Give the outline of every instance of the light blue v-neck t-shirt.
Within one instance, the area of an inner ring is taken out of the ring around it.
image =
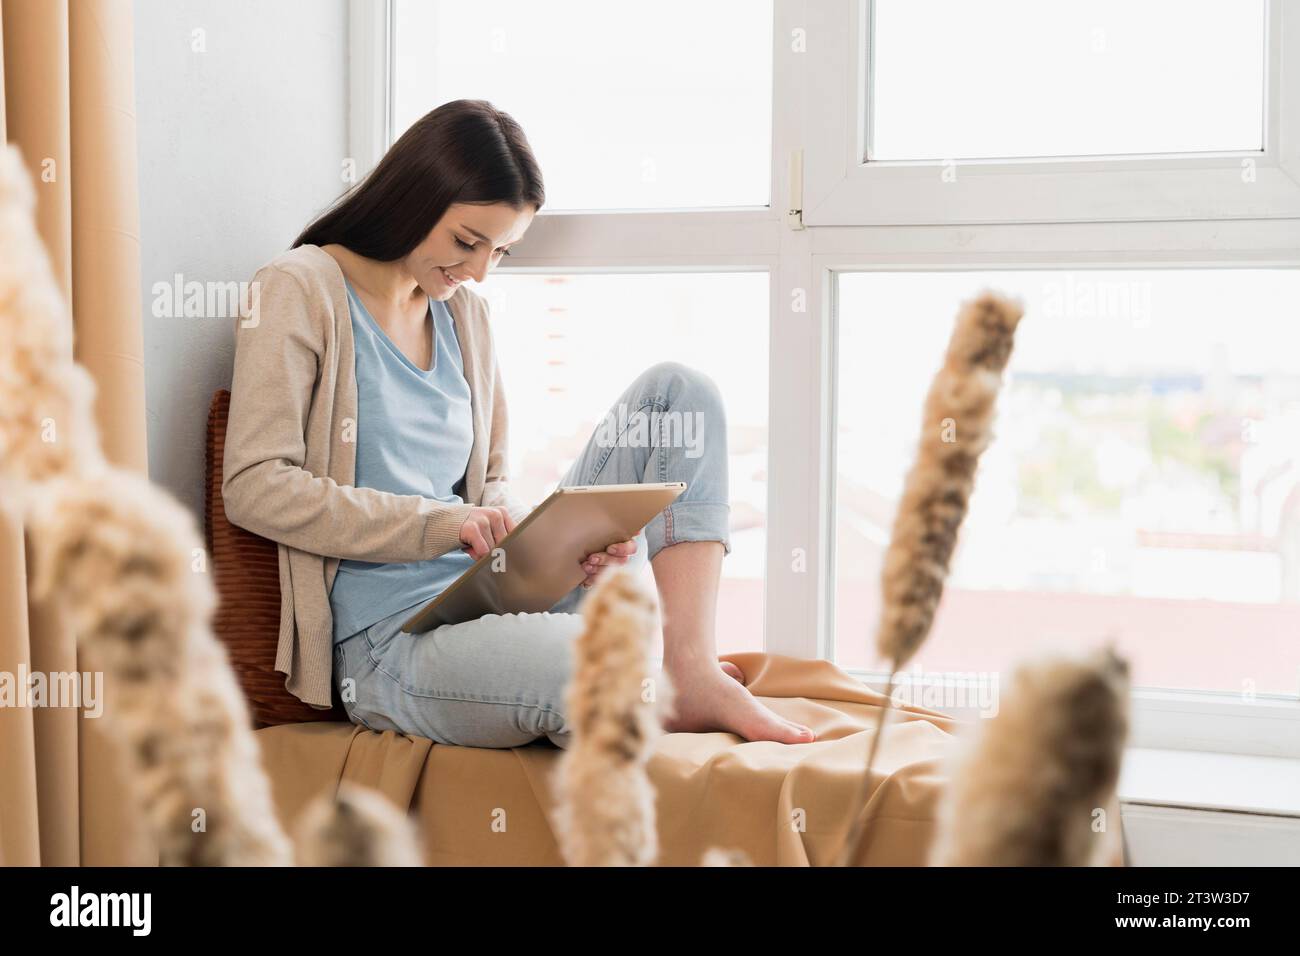
[[[429,315],[434,327],[433,369],[423,371],[402,353],[364,307],[351,284],[347,285],[355,354],[358,409],[355,485],[398,494],[418,495],[451,504],[464,503],[452,489],[465,474],[473,440],[471,397],[451,314],[444,302],[429,299]],[[406,563],[375,563],[342,559],[330,592],[336,643],[399,611],[431,600],[474,563],[469,554],[458,550],[428,560]]]

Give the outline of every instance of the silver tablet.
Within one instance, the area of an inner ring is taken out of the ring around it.
[[[632,539],[659,513],[687,489],[685,482],[562,487],[555,490],[490,551],[401,626],[404,633],[423,633],[444,624],[460,623],[492,613],[540,612],[548,610],[587,577],[580,564],[588,554],[601,551],[613,543]]]

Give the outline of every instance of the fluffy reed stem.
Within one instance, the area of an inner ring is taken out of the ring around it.
[[[557,830],[562,854],[570,866],[648,866],[657,856],[654,792],[645,768],[661,730],[661,716],[671,704],[671,690],[664,675],[652,674],[648,654],[655,630],[657,608],[654,597],[630,570],[620,569],[608,571],[583,602],[585,626],[574,647],[574,674],[565,699],[573,737],[557,768]]]
[[[1022,665],[1014,675],[1010,692],[1002,697],[997,715],[985,721],[961,760],[940,806],[939,828],[930,858],[935,866],[1081,866],[1100,862],[1112,848],[1105,839],[1127,732],[1128,665],[1108,649],[1083,656],[1052,657]]]
[[[890,695],[899,670],[912,658],[929,634],[973,488],[979,458],[992,439],[992,425],[1003,373],[1012,351],[1015,331],[1024,311],[1018,304],[988,291],[964,304],[957,317],[942,367],[934,378],[924,405],[922,427],[916,455],[900,500],[882,570],[882,612],[876,640],[878,657],[891,663],[889,683]],[[890,704],[887,698],[877,719],[856,806],[861,811],[871,791],[871,772],[884,730]],[[851,825],[837,862],[848,866],[857,855],[865,823],[860,812]]]
[[[105,465],[91,408],[93,381],[73,360],[71,321],[33,222],[31,186],[17,151],[11,147],[0,153],[0,320],[10,340],[0,354],[0,477],[21,507],[34,549],[33,595],[39,600],[59,588],[60,608],[91,663],[103,669],[106,697],[103,721],[118,743],[128,783],[141,803],[164,864],[280,864],[289,860],[289,844],[277,822],[246,707],[222,647],[211,634],[209,621],[215,598],[193,516],[141,476]]]
[[[418,834],[410,819],[379,792],[344,781],[339,787],[336,795],[324,794],[313,801],[298,820],[295,835],[297,865],[316,867],[368,867],[421,866]]]

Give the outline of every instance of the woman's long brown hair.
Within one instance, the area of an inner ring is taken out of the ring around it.
[[[431,231],[452,203],[481,204],[506,203],[521,211],[529,205],[539,210],[546,200],[540,169],[519,123],[487,101],[461,99],[442,104],[412,125],[390,148],[371,173],[302,231],[292,246],[339,244],[362,256],[379,261],[393,261],[408,255]]]

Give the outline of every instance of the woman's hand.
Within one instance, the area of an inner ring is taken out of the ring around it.
[[[499,541],[515,528],[515,521],[504,506],[477,507],[476,505],[468,514],[460,529],[460,540],[464,549],[476,560],[490,553]]]
[[[610,545],[605,551],[592,553],[583,562],[583,568],[588,576],[582,583],[583,588],[590,588],[595,584],[601,571],[606,567],[626,565],[630,556],[636,552],[636,544],[635,539]]]

